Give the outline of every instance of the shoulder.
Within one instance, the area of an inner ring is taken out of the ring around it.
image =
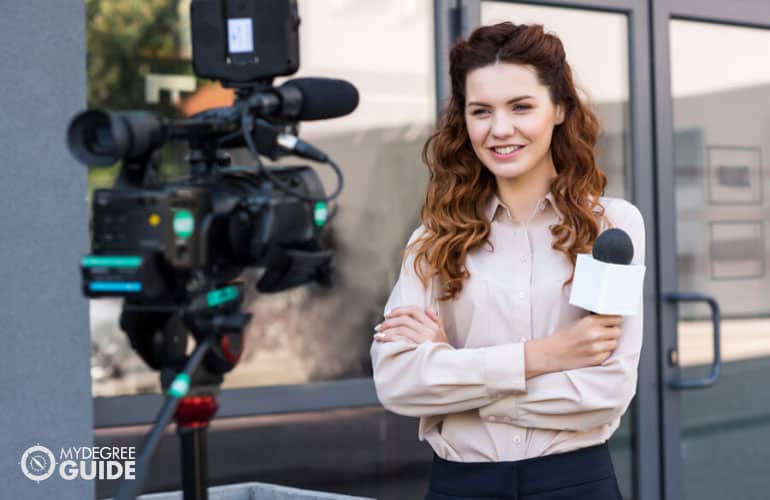
[[[419,240],[427,237],[428,233],[427,229],[424,224],[420,224],[417,228],[413,230],[407,242],[407,247],[412,245]]]
[[[621,229],[625,231],[631,239],[633,244],[634,250],[633,264],[644,264],[645,260],[645,254],[646,240],[644,222],[641,212],[633,203],[621,198],[602,197],[600,202],[605,208],[605,216],[610,222],[610,227]]]
[[[410,267],[416,258],[417,251],[420,247],[419,242],[427,236],[427,229],[423,224],[419,224],[411,233],[404,247],[403,246],[402,256],[404,265],[408,264]]]
[[[600,204],[604,207],[605,215],[610,222],[612,226],[617,227],[633,229],[645,227],[642,215],[639,209],[632,203],[622,198],[608,197],[604,196],[600,198]]]

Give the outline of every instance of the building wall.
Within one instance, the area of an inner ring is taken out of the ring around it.
[[[65,133],[69,118],[85,105],[85,17],[83,0],[29,0],[22,2],[3,2],[3,14],[0,18],[0,67],[2,71],[0,98],[0,205],[0,281],[3,290],[0,306],[0,333],[4,345],[0,352],[0,378],[2,382],[0,420],[0,497],[22,499],[93,499],[93,481],[65,481],[56,475],[37,484],[24,477],[19,466],[23,451],[39,442],[56,453],[62,447],[92,445],[92,404],[89,369],[89,339],[87,303],[81,295],[78,262],[87,247],[86,171],[66,152]]]

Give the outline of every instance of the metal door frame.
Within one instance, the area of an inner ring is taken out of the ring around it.
[[[660,297],[671,292],[678,292],[676,257],[677,258],[675,186],[674,181],[673,102],[671,87],[669,23],[672,19],[691,20],[758,28],[770,29],[770,4],[747,0],[733,0],[726,2],[715,0],[651,0],[652,55],[657,64],[653,67],[655,132],[655,175],[657,179],[657,207],[662,217],[657,219]],[[679,377],[679,367],[668,363],[668,353],[677,347],[677,330],[678,316],[676,303],[661,301],[658,306],[660,313],[659,319],[660,345],[659,353],[661,377],[661,434],[663,483],[662,498],[666,500],[678,500],[683,498],[683,467],[680,450],[681,442],[681,392],[668,388],[668,381]]]

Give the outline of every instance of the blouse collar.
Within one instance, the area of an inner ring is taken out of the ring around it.
[[[564,220],[562,213],[560,211],[556,205],[553,195],[550,190],[538,201],[537,208],[539,212],[545,211],[546,207],[550,205],[559,219]],[[493,194],[491,200],[487,203],[486,212],[486,217],[489,222],[493,221],[500,206],[504,210],[508,211],[508,207],[500,200],[497,194]],[[509,217],[511,215],[509,211]]]

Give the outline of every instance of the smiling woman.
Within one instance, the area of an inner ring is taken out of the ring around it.
[[[551,177],[556,173],[550,149],[553,128],[564,121],[564,106],[552,102],[547,88],[540,83],[533,66],[501,62],[473,70],[467,76],[467,102],[465,110],[465,120],[470,141],[477,156],[497,178],[507,185],[501,189],[516,190],[515,185],[523,185],[525,176]],[[510,204],[520,205],[513,209],[514,214],[523,212],[530,200],[523,196],[514,194],[508,198]],[[527,94],[508,99],[514,90]]]
[[[644,264],[644,223],[638,208],[623,199],[604,197],[606,177],[594,158],[599,125],[593,111],[579,99],[560,40],[537,25],[499,24],[481,27],[455,45],[450,53],[451,98],[435,131],[425,144],[422,157],[431,172],[418,226],[408,243],[398,280],[385,307],[385,321],[378,325],[371,350],[377,395],[385,408],[400,414],[420,417],[419,439],[428,441],[435,452],[427,500],[485,497],[551,500],[615,500],[621,498],[607,443],[634,395],[642,332],[642,316],[593,315],[568,303],[577,253],[588,253],[601,230],[618,226],[629,234],[636,250],[632,264]]]

